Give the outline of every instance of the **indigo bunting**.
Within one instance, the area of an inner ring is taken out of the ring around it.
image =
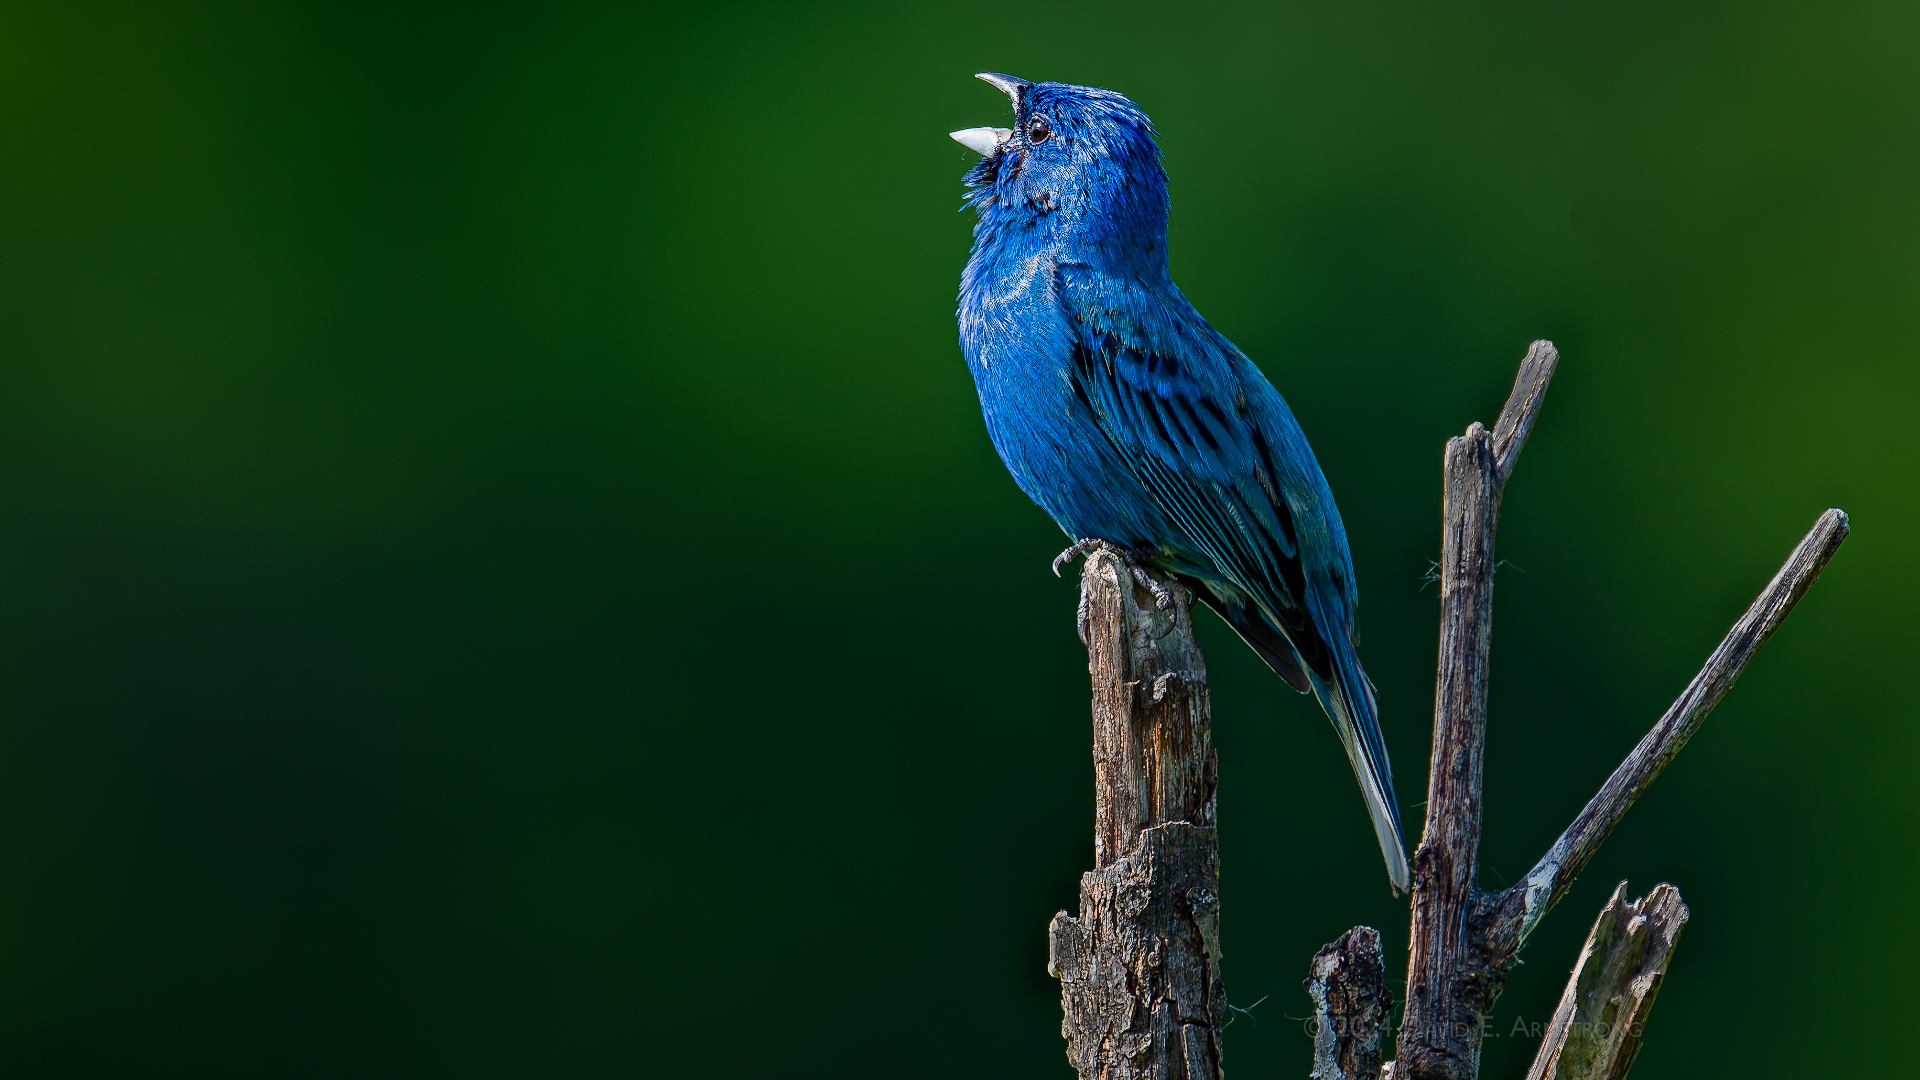
[[[1332,722],[1357,778],[1394,887],[1410,884],[1387,751],[1379,728],[1375,695],[1356,654],[1356,587],[1347,540],[1329,487],[1289,406],[1256,366],[1196,311],[1171,279],[1167,255],[1168,194],[1154,129],[1142,109],[1115,91],[982,73],[978,76],[1012,99],[1014,128],[970,128],[950,135],[981,157],[964,179],[977,220],[956,311],[962,350],[974,377],[990,439],[1018,485],[1077,542],[1061,560],[1097,540],[1123,548],[1131,561],[1172,575],[1221,616],[1295,691],[1313,693]]]

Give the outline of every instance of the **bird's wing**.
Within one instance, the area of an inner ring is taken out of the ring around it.
[[[1183,356],[1182,350],[1152,347],[1137,334],[1083,316],[1075,322],[1071,372],[1074,392],[1133,475],[1181,535],[1155,538],[1176,566],[1220,588],[1222,605],[1254,608],[1289,647],[1292,682],[1301,691],[1309,689],[1300,666],[1329,681],[1337,680],[1334,660],[1308,605],[1308,570],[1285,483],[1287,464],[1249,413],[1250,403],[1232,382],[1220,358]],[[1251,642],[1263,655],[1276,649],[1271,633]]]
[[[1277,396],[1249,364],[1244,378],[1227,347],[1203,324],[1153,335],[1125,319],[1124,308],[1071,286],[1062,293],[1074,331],[1070,377],[1075,395],[1180,536],[1156,538],[1174,564],[1209,585],[1202,594],[1295,689],[1313,691],[1332,721],[1355,772],[1395,885],[1406,888],[1407,874],[1389,762],[1372,692],[1347,633],[1351,624],[1350,569],[1326,551],[1310,551],[1295,516],[1323,512],[1310,492],[1299,490],[1302,464],[1284,457],[1292,448],[1275,445],[1273,426],[1254,414],[1265,395]],[[1247,387],[1245,378],[1262,379],[1258,387]]]

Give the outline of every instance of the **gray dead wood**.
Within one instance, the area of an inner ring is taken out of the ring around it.
[[[1680,751],[1816,579],[1851,530],[1847,515],[1839,509],[1828,509],[1817,520],[1759,596],[1732,627],[1679,697],[1618,767],[1526,877],[1500,895],[1488,929],[1495,957],[1510,957],[1526,940],[1545,913],[1557,903],[1629,808]]]
[[[1474,422],[1463,436],[1449,440],[1444,461],[1442,554],[1440,566],[1441,624],[1426,821],[1422,841],[1415,854],[1408,980],[1396,1076],[1466,1078],[1476,1076],[1482,1023],[1501,987],[1505,969],[1491,968],[1473,945],[1478,845],[1481,827],[1487,677],[1490,654],[1494,537],[1502,491],[1535,420],[1559,357],[1551,342],[1536,341],[1523,360],[1515,385],[1492,433]]]
[[[1171,610],[1161,612],[1118,554],[1101,546],[1090,553],[1081,578],[1092,690],[1096,794],[1095,869],[1082,877],[1078,917],[1060,911],[1049,928],[1049,972],[1060,979],[1067,1055],[1083,1080],[1211,1080],[1220,1076],[1220,1034],[1227,1010],[1218,943],[1218,859],[1215,814],[1216,758],[1210,741],[1210,710],[1203,659],[1192,635],[1189,594],[1174,584]]]
[[[1527,1080],[1619,1080],[1626,1075],[1641,1046],[1645,1023],[1689,912],[1676,889],[1667,884],[1657,885],[1644,899],[1626,901],[1627,881],[1618,884],[1586,940],[1540,1048],[1527,1075]]]
[[[1513,390],[1492,433],[1476,424],[1448,443],[1444,469],[1440,648],[1425,830],[1415,857],[1407,997],[1394,1060],[1382,1066],[1380,1076],[1397,1080],[1468,1080],[1476,1075],[1485,1022],[1525,939],[1568,888],[1633,802],[1670,762],[1811,585],[1849,531],[1847,516],[1837,509],[1824,513],[1686,689],[1522,882],[1496,894],[1476,887],[1495,535],[1502,492],[1531,428],[1559,357],[1550,342],[1538,341],[1524,359]],[[1348,991],[1339,981],[1360,976],[1343,967],[1330,969],[1319,991],[1330,999]]]
[[[1314,1002],[1313,1026],[1314,1052],[1313,1080],[1376,1080],[1381,1070],[1380,1038],[1388,1019],[1393,997],[1386,985],[1378,932],[1368,927],[1354,927],[1314,956],[1304,988]]]

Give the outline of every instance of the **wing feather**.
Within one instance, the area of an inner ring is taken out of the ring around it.
[[[1177,359],[1107,328],[1077,336],[1072,365],[1075,398],[1089,410],[1109,444],[1180,535],[1155,538],[1169,568],[1202,584],[1201,594],[1272,668],[1299,691],[1312,690],[1328,713],[1354,770],[1395,886],[1406,888],[1409,880],[1386,748],[1378,725],[1375,698],[1349,642],[1327,640],[1326,632],[1344,633],[1350,604],[1337,572],[1311,575],[1290,502],[1276,480],[1298,472],[1284,469],[1266,435],[1234,406],[1245,402],[1244,392],[1224,400]],[[1311,609],[1314,602],[1340,620],[1323,628]]]

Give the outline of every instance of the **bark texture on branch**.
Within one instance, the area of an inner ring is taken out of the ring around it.
[[[1227,1011],[1218,944],[1218,862],[1214,793],[1218,769],[1210,738],[1210,712],[1203,659],[1192,637],[1189,594],[1174,584],[1171,610],[1160,612],[1119,554],[1102,546],[1089,554],[1081,581],[1092,687],[1096,796],[1095,869],[1082,877],[1079,916],[1058,912],[1049,929],[1049,972],[1061,979],[1066,1052],[1083,1080],[1212,1080],[1220,1075],[1220,1032]]]
[[[1533,342],[1523,358],[1508,400],[1503,407],[1492,434],[1493,448],[1496,460],[1495,488],[1502,492],[1535,423],[1544,395],[1557,368],[1559,354],[1552,343],[1543,339]]]
[[[1447,445],[1443,476],[1443,536],[1440,568],[1441,624],[1426,822],[1415,860],[1406,1006],[1398,1041],[1395,1075],[1401,1078],[1463,1080],[1477,1075],[1482,1023],[1503,986],[1506,966],[1488,963],[1483,948],[1485,912],[1476,882],[1481,816],[1495,532],[1504,486],[1529,435],[1558,361],[1557,350],[1545,340],[1534,342],[1524,357],[1512,391],[1492,433],[1476,422]]]
[[[1547,1033],[1527,1075],[1527,1080],[1618,1080],[1627,1074],[1641,1045],[1645,1023],[1689,912],[1676,889],[1667,884],[1659,884],[1644,898],[1627,902],[1625,880],[1617,885],[1586,940]]]
[[[1378,931],[1362,926],[1351,929],[1314,956],[1304,988],[1313,1001],[1314,1063],[1311,1080],[1377,1080],[1382,1066],[1380,1039],[1391,1009],[1392,995],[1386,984]]]
[[[1396,1076],[1470,1078],[1477,1073],[1480,1025],[1500,989],[1500,972],[1486,970],[1468,939],[1474,903],[1482,804],[1482,776],[1496,499],[1495,464],[1491,434],[1475,422],[1464,436],[1450,439],[1446,451],[1444,525],[1441,566],[1441,630],[1426,825],[1414,861],[1409,973]]]

